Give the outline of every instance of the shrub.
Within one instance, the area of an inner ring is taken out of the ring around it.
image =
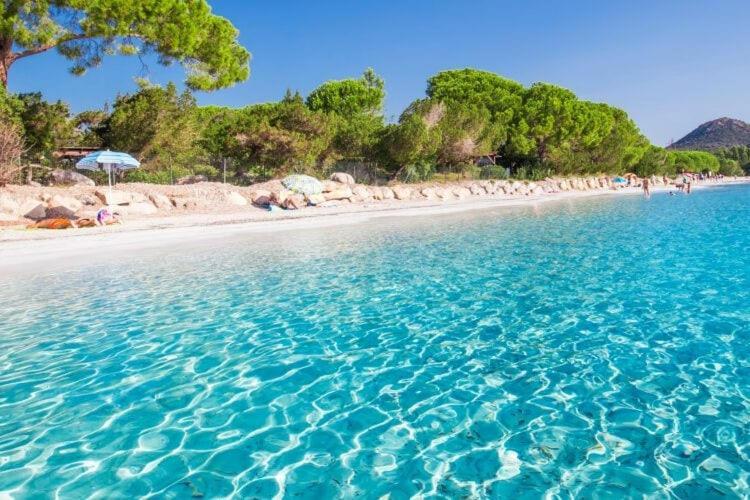
[[[18,181],[19,176],[21,169],[20,158],[24,150],[23,145],[23,139],[16,127],[6,124],[0,124],[0,186]]]

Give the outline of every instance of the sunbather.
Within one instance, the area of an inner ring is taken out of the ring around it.
[[[96,223],[102,226],[116,224],[122,224],[122,221],[118,212],[112,212],[106,207],[99,210],[96,215]]]

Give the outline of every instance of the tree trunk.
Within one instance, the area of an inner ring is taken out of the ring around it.
[[[14,60],[14,55],[12,51],[13,45],[12,39],[8,38],[0,38],[0,81],[5,89],[7,88],[8,78],[8,71]]]

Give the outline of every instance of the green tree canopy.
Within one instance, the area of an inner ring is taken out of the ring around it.
[[[54,49],[73,63],[71,70],[74,74],[82,74],[88,69],[99,65],[106,54],[138,55],[156,53],[161,64],[181,63],[187,70],[187,85],[192,89],[211,90],[230,86],[249,77],[249,53],[237,42],[238,32],[228,20],[213,14],[206,0],[7,0],[0,3],[0,81],[7,87],[9,69],[18,60]]]
[[[16,96],[21,104],[20,117],[25,143],[25,154],[30,158],[37,160],[41,157],[51,160],[53,151],[61,147],[68,146],[76,142],[77,134],[73,123],[70,119],[70,113],[68,105],[60,101],[52,103],[43,100],[41,93],[27,93]]]
[[[331,148],[333,129],[326,114],[313,112],[298,98],[293,97],[277,103],[253,105],[225,114],[216,115],[219,122],[211,126],[212,141],[224,145],[224,150],[228,156],[236,160],[247,173],[253,174],[252,170],[256,165],[270,168],[272,172],[281,175],[289,172],[314,173],[319,170],[331,160]]]
[[[383,80],[369,67],[360,78],[325,82],[310,93],[306,101],[309,108],[314,111],[321,111],[327,113],[332,113],[348,117],[363,114],[375,115],[381,113],[385,96]]]
[[[175,166],[189,167],[198,160],[202,152],[198,143],[200,128],[195,114],[196,104],[192,95],[187,91],[179,94],[175,85],[171,83],[164,88],[142,82],[140,90],[132,95],[119,96],[114,104],[112,112],[100,125],[100,132],[107,147],[132,154],[145,163],[144,168],[157,169]]]
[[[443,71],[428,79],[427,96],[432,100],[445,103],[455,112],[474,115],[488,113],[488,118],[485,124],[486,129],[480,134],[493,145],[494,149],[498,149],[507,143],[510,138],[510,132],[521,106],[524,89],[523,85],[490,72],[467,68],[467,69]]]
[[[329,114],[329,122],[333,129],[333,146],[339,158],[363,158],[371,154],[383,125],[382,113],[385,94],[383,80],[369,67],[359,79],[349,79],[325,82],[310,93],[305,102],[311,111]]]

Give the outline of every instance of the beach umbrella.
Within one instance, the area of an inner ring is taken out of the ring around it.
[[[112,199],[112,181],[115,172],[128,170],[140,167],[140,162],[127,153],[107,151],[98,151],[90,154],[82,159],[76,164],[76,168],[95,171],[99,170],[107,172],[109,189],[109,198]]]
[[[322,193],[323,189],[323,186],[321,182],[313,177],[305,175],[296,174],[288,176],[281,181],[284,187],[294,192],[308,196]]]

